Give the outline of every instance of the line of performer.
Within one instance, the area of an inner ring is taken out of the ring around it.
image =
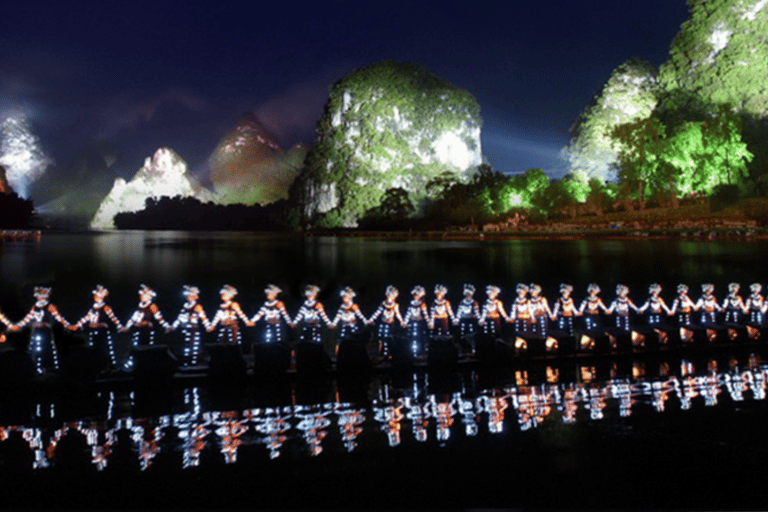
[[[485,288],[486,300],[481,304],[475,298],[476,288],[470,283],[463,286],[463,297],[454,308],[447,298],[448,288],[440,283],[434,287],[432,304],[425,302],[426,290],[421,286],[415,286],[403,313],[398,302],[399,290],[393,286],[386,287],[384,299],[368,319],[355,301],[356,292],[348,286],[339,291],[341,303],[332,320],[318,298],[320,287],[308,284],[304,290],[305,301],[292,319],[279,297],[283,290],[271,283],[264,290],[265,300],[254,316],[248,317],[236,299],[239,291],[231,285],[224,285],[220,291],[220,305],[213,317],[209,317],[200,303],[200,291],[196,286],[183,285],[185,303],[172,323],[165,319],[155,301],[157,293],[147,285],[139,286],[137,307],[125,323],[121,322],[107,302],[109,291],[101,284],[92,291],[93,303],[85,315],[76,322],[67,322],[51,299],[51,288],[35,287],[33,293],[35,302],[25,317],[14,324],[0,313],[0,321],[11,333],[28,327],[30,331],[30,348],[38,373],[59,369],[59,357],[52,329],[57,322],[70,331],[87,331],[88,345],[102,356],[107,369],[118,369],[113,332],[131,333],[133,347],[152,346],[159,327],[166,332],[180,331],[182,339],[181,364],[194,367],[201,362],[203,334],[216,331],[218,343],[241,346],[243,328],[264,324],[262,343],[287,341],[286,327],[297,330],[299,342],[323,343],[323,326],[338,330],[338,341],[355,337],[363,326],[375,326],[379,357],[385,359],[392,357],[393,343],[405,337],[408,350],[415,356],[424,355],[429,338],[449,338],[457,334],[464,344],[463,349],[468,355],[475,355],[475,335],[502,336],[502,323],[512,323],[517,334],[535,334],[546,336],[553,321],[556,330],[573,336],[577,318],[581,320],[580,328],[589,332],[602,328],[602,315],[611,315],[616,329],[627,331],[631,329],[631,312],[645,317],[647,326],[661,326],[667,317],[674,317],[676,325],[683,327],[696,323],[707,325],[716,323],[720,317],[725,323],[764,325],[768,307],[759,283],[752,284],[746,301],[739,294],[739,283],[728,284],[729,293],[720,303],[714,295],[714,284],[703,284],[701,296],[695,301],[688,296],[689,288],[684,283],[677,286],[677,294],[669,306],[661,296],[662,287],[658,284],[650,284],[645,302],[639,307],[629,298],[629,287],[621,284],[616,286],[614,300],[607,306],[600,297],[600,287],[594,283],[587,286],[587,295],[578,306],[572,296],[574,286],[564,283],[559,286],[560,295],[551,307],[538,284],[517,284],[515,297],[508,311],[499,298],[502,289],[490,284]],[[133,368],[133,361],[130,357],[120,366],[126,370]]]

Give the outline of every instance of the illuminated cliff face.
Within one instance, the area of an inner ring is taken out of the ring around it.
[[[48,167],[54,163],[52,158],[48,156],[44,150],[38,137],[32,133],[29,122],[24,114],[8,114],[0,122],[0,163],[6,170],[6,179],[22,198],[28,198],[28,186],[43,175]]]
[[[202,200],[208,200],[204,193],[196,193],[194,182],[187,172],[187,163],[170,148],[159,148],[152,157],[146,159],[144,165],[128,183],[122,178],[116,179],[113,188],[100,205],[90,225],[93,229],[114,229],[113,217],[118,213],[138,211],[144,209],[146,198],[166,196],[171,197],[180,196],[185,197],[196,196]]]
[[[621,149],[620,143],[612,137],[611,133],[617,126],[649,117],[658,102],[658,90],[656,72],[652,65],[639,59],[632,59],[616,68],[593,103],[583,111],[570,145],[565,148],[564,152],[569,161],[571,172],[591,178],[597,178],[603,180],[615,179],[618,154]]]
[[[324,114],[318,123],[317,138],[307,157],[299,185],[304,216],[310,225],[353,227],[366,209],[377,206],[388,188],[402,188],[408,191],[414,203],[420,207],[426,198],[425,185],[433,178],[447,170],[456,173],[461,181],[467,180],[482,162],[480,135],[481,123],[478,104],[470,94],[414,64],[386,61],[355,71],[332,86]]]
[[[214,186],[216,202],[220,204],[240,203],[249,205],[258,204],[267,204],[287,197],[289,188],[299,171],[306,153],[302,147],[297,146],[286,152],[282,148],[271,133],[262,125],[254,115],[249,113],[243,115],[236,127],[221,140],[209,161],[211,170],[208,178]]]

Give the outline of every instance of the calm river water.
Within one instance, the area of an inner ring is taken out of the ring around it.
[[[437,376],[426,373],[384,374],[353,382],[282,379],[219,387],[173,384],[161,390],[126,386],[67,389],[54,394],[0,394],[0,466],[8,479],[0,495],[8,507],[55,508],[365,508],[679,508],[730,509],[764,508],[766,444],[768,350],[755,346],[735,352],[558,363],[534,365],[491,372],[478,368]],[[108,286],[116,313],[124,322],[136,306],[138,286],[143,282],[158,290],[157,304],[172,319],[182,305],[181,285],[199,285],[205,309],[215,311],[219,288],[226,283],[237,286],[244,311],[250,315],[259,308],[267,282],[280,285],[290,314],[297,312],[304,284],[319,284],[327,310],[336,312],[339,288],[352,285],[365,315],[371,315],[389,283],[401,288],[401,304],[411,287],[421,283],[429,292],[437,282],[449,285],[449,299],[459,300],[462,283],[500,285],[503,301],[511,300],[516,282],[538,282],[552,302],[560,282],[573,283],[578,301],[591,281],[602,285],[604,299],[612,299],[615,283],[629,284],[635,301],[642,301],[651,282],[662,283],[664,297],[672,299],[676,283],[688,283],[696,297],[700,283],[712,282],[722,297],[729,282],[763,282],[768,243],[759,241],[601,240],[579,241],[436,241],[167,232],[163,233],[44,234],[39,241],[0,242],[0,308],[14,322],[32,306],[31,288],[37,285],[53,286],[53,300],[67,319],[76,321],[90,306],[90,290],[98,283]]]

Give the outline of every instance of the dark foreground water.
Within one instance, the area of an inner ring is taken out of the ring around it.
[[[768,452],[767,351],[758,345],[747,350],[658,358],[583,360],[548,365],[529,363],[495,372],[478,366],[447,375],[419,373],[383,374],[352,381],[281,379],[223,384],[174,382],[138,387],[126,383],[0,392],[0,505],[5,508],[357,509],[570,508],[609,509],[765,509]],[[124,322],[135,307],[138,284],[146,283],[158,289],[158,306],[172,319],[182,304],[181,285],[199,285],[206,310],[215,311],[221,284],[237,285],[244,310],[252,315],[263,301],[262,288],[271,281],[285,288],[283,297],[292,316],[301,304],[301,288],[310,282],[322,286],[326,308],[335,313],[339,287],[353,285],[364,313],[370,315],[390,282],[406,292],[414,285],[448,284],[450,299],[457,301],[462,283],[500,285],[503,301],[511,300],[516,282],[538,282],[553,301],[560,281],[574,283],[576,300],[582,299],[587,282],[598,282],[609,300],[616,282],[630,285],[633,299],[641,302],[651,281],[664,285],[663,297],[672,298],[675,284],[685,281],[694,292],[702,282],[714,282],[721,298],[728,282],[763,282],[768,245],[764,242],[620,241],[403,241],[336,238],[260,237],[243,234],[132,233],[116,234],[44,235],[39,242],[0,242],[0,307],[13,321],[21,318],[32,304],[31,290],[36,284],[54,287],[53,298],[66,318],[76,321],[90,306],[90,290],[99,282],[111,289],[111,304]]]

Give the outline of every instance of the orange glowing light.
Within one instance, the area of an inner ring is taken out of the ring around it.
[[[558,340],[552,337],[547,337],[546,342],[546,350],[550,352],[557,351],[558,347]]]
[[[747,331],[748,335],[751,340],[759,340],[760,338],[760,333],[759,329],[756,328],[751,326],[747,326]]]
[[[584,334],[583,333],[580,339],[580,345],[582,350],[594,350],[595,346],[595,340],[592,338]]]

